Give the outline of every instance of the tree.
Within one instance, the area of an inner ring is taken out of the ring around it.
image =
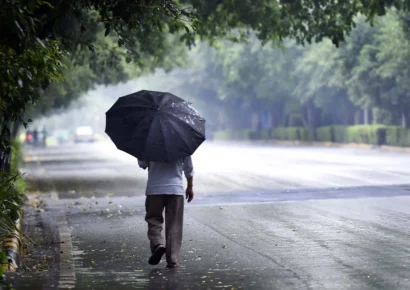
[[[327,37],[337,46],[345,40],[345,34],[350,32],[355,28],[356,16],[364,15],[369,22],[373,23],[375,17],[385,15],[391,6],[406,12],[409,8],[409,2],[404,0],[370,0],[334,1],[312,0],[282,0],[278,1],[266,0],[243,1],[239,0],[226,1],[220,0],[183,0],[182,4],[190,4],[189,9],[194,12],[201,24],[197,30],[200,36],[213,39],[228,35],[233,39],[246,39],[250,33],[255,33],[261,41],[281,41],[288,38],[294,38],[300,44],[319,42]]]
[[[66,62],[63,58],[65,52],[71,53],[73,63],[86,59],[90,62],[90,72],[82,68],[81,73],[88,73],[88,77],[84,79],[84,85],[77,88],[69,88],[66,83],[59,88],[49,89],[54,93],[68,92],[58,97],[55,104],[65,103],[64,96],[69,100],[78,95],[79,90],[92,88],[89,82],[93,80],[108,83],[125,79],[130,75],[123,73],[120,63],[133,61],[141,67],[172,65],[166,58],[169,48],[169,34],[177,35],[184,42],[190,46],[194,44],[197,36],[213,41],[219,37],[227,37],[234,40],[243,40],[254,33],[262,42],[281,41],[287,38],[295,38],[298,43],[309,43],[329,37],[336,46],[343,41],[346,33],[350,32],[355,26],[355,16],[362,13],[371,23],[376,15],[384,15],[388,7],[395,6],[403,11],[409,9],[407,1],[392,0],[386,1],[375,0],[333,1],[311,0],[282,1],[266,0],[249,1],[197,0],[133,0],[111,0],[107,1],[93,0],[21,0],[3,0],[0,15],[0,48],[2,57],[8,58],[10,53],[17,59],[16,63],[22,62],[27,51],[35,50],[38,42],[51,53],[46,65],[39,63],[31,63],[31,68],[41,72],[41,67],[48,67],[40,75],[34,75],[8,74],[6,67],[1,74],[6,77],[2,81],[2,100],[16,99],[13,106],[4,101],[1,113],[4,121],[1,125],[3,152],[10,145],[9,138],[10,125],[17,121],[21,122],[28,103],[37,101],[44,88],[57,79],[56,74],[65,74],[63,62],[71,68],[71,62]],[[84,46],[91,51],[97,51],[101,34],[115,41],[115,46],[109,43],[101,45],[98,56],[94,55],[83,58],[84,51],[77,49]],[[26,77],[24,97],[18,93],[17,84]],[[110,65],[119,73],[113,76],[101,68]],[[15,86],[11,91],[5,88]]]
[[[53,94],[66,91],[59,100],[64,102],[67,96],[75,96],[82,89],[87,89],[93,86],[86,81],[94,81],[93,83],[124,80],[127,76],[117,65],[123,61],[128,62],[133,60],[140,65],[147,63],[163,64],[168,42],[167,34],[160,32],[164,28],[169,31],[176,32],[185,27],[187,22],[191,20],[189,14],[182,15],[177,5],[170,1],[136,1],[135,5],[122,1],[113,1],[109,3],[98,1],[24,1],[4,0],[0,14],[2,36],[0,40],[1,85],[0,90],[1,99],[0,148],[2,159],[1,169],[8,170],[11,132],[11,126],[17,122],[25,123],[23,119],[28,104],[35,103],[52,82],[60,79],[65,70],[64,62],[69,66],[73,63],[79,62],[83,64],[86,58],[89,62],[91,71],[81,70],[90,77],[81,79],[81,89],[66,85],[59,89],[51,89]],[[113,30],[118,45],[114,46],[98,37],[98,32],[102,30],[102,25],[106,36]],[[95,43],[100,39],[101,46],[96,54],[89,55],[78,47],[86,46],[91,51],[96,51]],[[107,76],[108,71],[101,68],[110,65],[116,76]],[[69,52],[74,56],[67,61],[64,56]]]

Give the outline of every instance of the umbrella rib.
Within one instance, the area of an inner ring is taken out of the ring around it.
[[[165,130],[164,125],[161,119],[159,119],[160,126],[162,130],[163,139],[164,141],[164,150],[167,157],[168,157],[168,153],[166,141]]]
[[[157,118],[157,114],[155,114],[152,121],[150,125],[150,127],[148,132],[149,132],[146,139],[145,140],[144,148],[143,152],[145,153],[146,152],[146,148],[148,143],[148,138],[149,140],[151,133],[152,135],[152,129],[153,125]],[[148,160],[143,160],[146,161],[150,161]]]
[[[196,132],[201,135],[204,133],[200,132],[195,128],[183,121],[174,115],[169,112],[165,111],[165,113],[166,113],[170,116],[175,120],[177,120],[181,121],[186,124],[186,125],[190,127]]]
[[[189,149],[190,151],[191,149],[191,147],[186,141],[178,130],[175,130],[175,131],[183,142]],[[176,123],[175,120],[170,119],[169,121],[174,123],[176,127],[177,125],[179,128],[179,124]]]

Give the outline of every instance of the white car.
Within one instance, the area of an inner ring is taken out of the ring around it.
[[[77,127],[75,133],[75,141],[76,143],[83,142],[94,142],[95,138],[94,137],[94,132],[92,128],[88,126],[84,126],[80,127]]]

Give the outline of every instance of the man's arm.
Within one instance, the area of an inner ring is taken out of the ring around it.
[[[193,177],[194,173],[192,160],[191,156],[189,156],[184,158],[184,162],[183,167],[184,173],[187,180],[186,198],[188,202],[191,202],[192,201],[194,197],[193,186]]]

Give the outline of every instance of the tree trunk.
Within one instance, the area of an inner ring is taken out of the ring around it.
[[[8,135],[3,137],[9,140],[5,140],[9,145],[4,151],[0,151],[0,172],[5,172],[9,173],[11,169],[10,165],[11,163],[11,156],[10,131]],[[10,128],[11,122],[7,121],[9,122],[5,122],[5,123],[3,126]]]
[[[405,112],[403,111],[401,114],[401,125],[403,128],[407,128],[407,120]]]
[[[11,142],[13,142],[17,137],[18,131],[20,127],[20,126],[19,122],[14,122],[11,130]]]
[[[363,122],[365,125],[369,125],[369,110],[367,108],[363,108]]]
[[[9,173],[11,170],[11,166],[10,168],[11,162],[11,148],[9,148],[2,152],[0,154],[0,172],[5,172]]]
[[[268,116],[268,128],[270,128],[274,127],[274,115],[273,111],[270,111],[269,115]]]
[[[362,110],[358,109],[357,108],[355,112],[354,123],[355,125],[359,125],[362,124]]]
[[[304,124],[304,125],[308,130],[309,138],[312,140],[316,140],[316,125],[317,121],[316,114],[316,109],[314,104],[312,100],[308,100],[305,105],[306,111],[306,115],[305,113],[302,120]]]

